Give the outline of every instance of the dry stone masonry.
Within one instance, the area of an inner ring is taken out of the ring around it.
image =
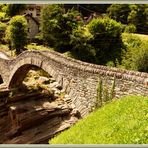
[[[9,89],[11,89],[19,86],[22,82],[29,70],[36,66],[44,70],[50,75],[61,85],[63,89],[68,95],[72,102],[80,112],[82,117],[86,115],[91,111],[95,104],[97,93],[96,89],[99,80],[103,80],[103,85],[107,85],[109,90],[110,90],[115,78],[115,86],[114,95],[118,98],[125,95],[137,95],[148,96],[148,73],[146,73],[131,71],[115,68],[111,68],[104,66],[92,64],[73,59],[65,56],[59,53],[52,51],[25,51],[17,57],[13,59],[9,58],[1,58],[4,56],[0,56],[0,74],[3,84]]]

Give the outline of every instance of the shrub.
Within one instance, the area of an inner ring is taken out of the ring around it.
[[[136,29],[135,25],[131,24],[130,24],[126,26],[124,32],[128,33],[132,33],[136,32]]]
[[[132,70],[134,70],[144,72],[148,72],[148,45],[147,41],[141,40],[140,39],[140,38],[135,35],[124,34],[123,38],[124,38],[123,40],[126,48],[126,52],[123,55],[122,66],[127,69]]]
[[[5,18],[5,12],[0,12],[0,21],[4,20]]]
[[[132,58],[133,62],[132,67],[133,70],[137,70],[143,72],[148,72],[148,43],[145,43],[141,44],[141,46],[136,50],[137,49],[133,49],[132,50],[134,54],[133,54]],[[135,54],[134,51],[134,50],[135,50]]]

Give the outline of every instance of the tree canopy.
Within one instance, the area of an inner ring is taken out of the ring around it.
[[[27,22],[25,18],[26,17],[21,16],[17,15],[19,16],[15,16],[10,20],[9,25],[7,28],[6,33],[6,39],[12,48],[16,49],[16,54],[19,54],[21,51],[22,49],[23,51],[24,47],[27,43]]]
[[[6,10],[5,10],[7,15],[11,17],[17,15],[18,15],[18,13],[26,8],[26,5],[24,4],[7,4]]]
[[[144,33],[148,34],[148,4],[112,4],[107,10],[108,15],[113,19],[116,19],[114,20],[119,21],[124,24],[131,24],[135,25],[136,29],[138,33]]]
[[[66,12],[63,5],[47,5],[42,9],[41,16],[41,29],[42,37],[46,44],[51,46],[55,48],[55,50],[57,50],[61,52],[63,52],[67,51],[71,49],[70,38],[71,33],[72,35],[72,30],[76,28],[78,28],[77,27],[79,23],[76,18],[79,14],[76,10],[72,9],[71,9]]]

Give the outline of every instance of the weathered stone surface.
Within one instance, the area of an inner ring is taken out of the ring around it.
[[[21,93],[20,93],[10,98],[8,96],[5,98],[1,98],[0,103],[0,143],[3,144],[22,144],[45,143],[56,134],[68,128],[72,125],[78,121],[78,111],[72,111],[72,109],[65,101],[60,98],[57,99],[52,102],[46,97],[45,99],[44,94],[35,93],[31,93],[26,95]]]
[[[46,77],[40,76],[38,79],[38,83],[45,83],[50,80],[50,79]]]

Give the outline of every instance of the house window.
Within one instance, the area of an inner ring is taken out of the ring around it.
[[[30,11],[33,11],[33,8],[29,8]]]
[[[38,16],[40,16],[40,13],[35,14]]]

